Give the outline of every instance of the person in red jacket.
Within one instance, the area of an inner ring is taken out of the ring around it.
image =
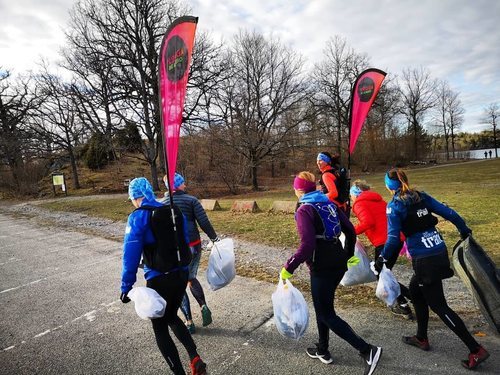
[[[359,223],[355,226],[356,235],[365,234],[368,238],[370,242],[375,248],[375,259],[378,258],[387,240],[387,223],[386,210],[387,204],[383,199],[381,195],[374,191],[370,190],[370,186],[363,180],[355,180],[350,190],[351,199],[353,200],[352,210],[358,219]],[[410,298],[409,289],[400,283],[401,293],[395,304],[391,307],[391,311],[396,315],[402,316],[409,319],[413,318],[412,312],[405,297]],[[399,252],[395,252],[393,257],[387,260],[386,266],[390,269],[394,266],[398,258]],[[401,247],[404,245],[401,240]]]

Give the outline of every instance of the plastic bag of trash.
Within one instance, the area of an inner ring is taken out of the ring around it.
[[[226,238],[216,242],[213,245],[210,253],[206,275],[210,288],[215,291],[229,284],[234,278],[236,274],[234,248],[234,241],[230,238]]]
[[[389,306],[391,306],[395,303],[397,298],[401,294],[400,286],[393,273],[384,265],[380,273],[379,279],[376,290],[376,296],[384,302]]]
[[[376,276],[370,268],[370,260],[361,242],[357,241],[355,246],[354,255],[356,257],[360,260],[356,265],[348,265],[348,269],[341,280],[340,284],[344,286],[350,286],[372,282],[377,280]]]
[[[164,313],[165,313],[166,303],[165,299],[160,296],[155,290],[147,287],[135,287],[128,293],[128,297],[133,301],[134,301],[136,313],[137,313],[139,317],[145,320],[158,318],[163,317]]]
[[[281,276],[276,290],[272,295],[272,299],[275,324],[278,330],[283,336],[298,340],[303,336],[308,326],[309,320],[309,312],[307,304],[301,292],[293,286],[289,280],[283,281]]]

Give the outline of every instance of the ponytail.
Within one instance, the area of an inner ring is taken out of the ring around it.
[[[402,200],[406,200],[410,199],[412,200],[419,201],[420,199],[419,195],[415,190],[411,188],[406,173],[402,169],[398,168],[391,168],[387,173],[388,179],[399,181],[400,185],[399,190],[399,196]]]

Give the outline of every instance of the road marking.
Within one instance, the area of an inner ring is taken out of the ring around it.
[[[0,294],[6,293],[11,291],[15,290],[28,286],[39,283],[40,282],[49,278],[50,277],[46,277],[46,278],[39,279],[22,285],[4,290],[0,291]]]
[[[34,336],[34,338],[37,338],[45,335],[51,332],[51,330],[49,329]]]
[[[75,318],[53,328],[44,331],[35,335],[32,339],[37,339],[44,336],[61,329],[70,324],[76,322],[85,318],[89,322],[93,322],[96,318],[96,314],[99,312],[110,312],[109,308],[116,304],[117,304],[121,301],[117,300],[110,303],[100,303],[101,307],[98,308],[85,313]],[[12,345],[1,350],[6,351],[11,350],[16,347],[16,345]],[[24,344],[28,341],[24,340],[20,344]]]
[[[89,263],[84,264],[80,266],[75,266],[74,268],[67,271],[63,271],[56,274],[45,277],[28,283],[7,289],[0,291],[0,294],[2,294],[33,285],[49,279],[57,277],[68,273],[78,271],[76,270],[87,268],[98,264],[107,262],[111,260],[115,260],[116,258],[121,256],[121,251],[120,253],[110,256],[101,260]],[[52,267],[50,269],[54,270]]]

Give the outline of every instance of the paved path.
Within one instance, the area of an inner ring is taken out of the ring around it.
[[[62,229],[38,226],[26,219],[0,214],[0,374],[158,374],[167,372],[167,368],[155,344],[150,323],[139,319],[133,308],[133,304],[123,305],[118,301],[121,260],[121,246],[118,242]],[[214,315],[214,323],[206,328],[200,328],[195,336],[201,354],[209,365],[210,374],[362,374],[362,362],[353,349],[332,335],[330,342],[335,364],[329,366],[308,358],[303,349],[315,339],[314,312],[306,336],[298,343],[282,337],[277,333],[271,318],[272,309],[270,299],[275,285],[238,276],[230,286],[215,292],[206,289],[207,298]],[[339,310],[339,314],[347,320],[359,334],[371,342],[384,347],[384,355],[376,374],[471,374],[460,367],[459,360],[465,357],[466,349],[441,322],[433,321],[430,336],[433,351],[426,353],[400,344],[400,335],[414,331],[414,323],[393,318],[386,310],[354,308]],[[487,330],[487,336],[480,339],[493,355],[481,368],[481,374],[494,374],[500,367],[500,339]],[[187,354],[180,348],[182,359],[187,363]],[[195,321],[200,322],[199,314],[195,310]],[[201,272],[200,280],[204,281],[205,274]],[[138,285],[143,285],[142,274]]]

